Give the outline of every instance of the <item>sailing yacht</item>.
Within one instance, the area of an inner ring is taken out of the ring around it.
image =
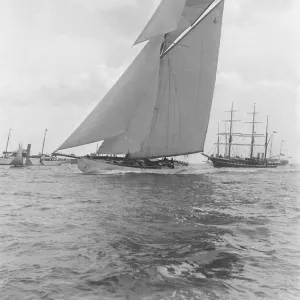
[[[176,160],[174,157],[198,153],[203,151],[212,103],[218,62],[224,4],[224,0],[162,0],[156,11],[134,44],[147,43],[128,68],[95,108],[71,135],[56,151],[67,149],[101,141],[104,141],[98,151],[98,160],[88,157],[78,158],[78,168],[85,173],[100,173],[104,170],[127,170],[140,169],[148,171],[166,171],[176,172],[180,169],[186,168],[186,164]]]
[[[23,149],[21,145],[19,143],[19,148],[17,152],[15,157],[14,158],[11,163],[11,167],[23,167],[25,166],[23,160]]]

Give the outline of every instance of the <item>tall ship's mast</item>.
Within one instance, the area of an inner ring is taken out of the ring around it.
[[[233,136],[239,136],[240,134],[233,132],[233,126],[234,122],[239,122],[239,120],[237,120],[233,119],[234,115],[235,114],[233,113],[238,111],[233,109],[233,102],[231,108],[231,110],[225,112],[230,113],[230,119],[228,120],[224,120],[224,132],[220,133],[219,130],[219,124],[218,122],[218,127],[217,152],[217,156],[221,155],[220,149],[220,145],[225,145],[224,157],[226,157],[230,158],[232,154],[233,138]],[[220,136],[224,136],[224,143],[220,143]],[[229,133],[227,133],[227,125],[229,122]]]
[[[226,149],[226,152],[225,157],[226,155],[229,159],[231,157],[232,153],[232,149],[233,143],[232,145],[233,140],[233,136],[237,134],[233,132],[233,123],[235,122],[239,122],[239,120],[234,120],[233,117],[234,112],[237,112],[237,110],[234,110],[233,107],[233,103],[232,103],[230,112],[229,110],[228,112],[230,113],[230,120],[224,120],[225,124],[229,122],[229,132],[228,149],[228,153]],[[226,138],[226,145],[227,143],[227,133],[225,132],[224,134]]]
[[[10,128],[9,130],[6,146],[5,153],[4,157],[6,158],[8,153],[8,147],[10,138],[11,130]]]
[[[255,142],[255,137],[263,137],[263,135],[261,134],[256,134],[255,129],[255,124],[262,123],[256,121],[256,115],[259,113],[256,110],[256,106],[254,103],[254,109],[252,113],[248,113],[252,115],[252,121],[250,122],[244,122],[252,125],[251,137],[250,152],[250,159],[253,159],[254,150]]]

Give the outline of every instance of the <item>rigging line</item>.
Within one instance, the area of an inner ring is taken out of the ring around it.
[[[225,0],[216,0],[215,3],[211,3],[209,6],[199,17],[193,24],[193,25],[185,30],[173,43],[165,52],[161,54],[161,58],[162,57],[172,50],[180,42],[204,20],[211,12],[219,6],[219,4],[223,2]]]
[[[168,72],[168,90],[168,105],[167,122],[167,151],[168,153],[169,143],[169,135],[170,119],[170,110],[171,94],[171,72]],[[171,67],[170,56],[168,56],[168,69],[170,70]]]
[[[73,169],[72,169],[66,164],[62,164],[67,167],[71,172],[76,173]]]
[[[175,147],[174,148],[175,143],[175,138],[176,120],[176,113],[175,108],[176,110],[175,103],[171,103],[173,104],[173,126],[172,139],[172,143],[174,149]],[[178,103],[178,98],[177,87],[175,78],[172,67],[172,64],[169,64],[169,76],[171,76],[173,80],[176,97],[176,99]],[[171,86],[171,82],[170,80],[169,93],[169,102],[171,99],[171,94],[170,96]],[[170,101],[169,103],[169,114],[170,112]],[[168,59],[170,62],[170,56],[169,54]]]

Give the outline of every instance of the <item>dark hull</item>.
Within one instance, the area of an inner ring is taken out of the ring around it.
[[[280,165],[283,166],[290,164],[289,163],[289,161],[287,160],[282,160],[281,162],[280,160]]]
[[[137,159],[131,158],[127,159],[122,157],[94,157],[96,158],[92,158],[92,160],[99,161],[110,165],[114,165],[118,167],[132,168],[139,169],[173,169],[179,167],[187,166],[189,164],[180,161],[164,159],[159,160],[155,159],[154,160],[144,159]]]
[[[266,161],[257,160],[253,159],[254,160],[246,159],[239,159],[233,158],[229,159],[227,158],[223,158],[211,157],[207,156],[208,159],[212,162],[214,167],[219,168],[276,168],[278,165],[278,163],[267,162],[266,164]]]

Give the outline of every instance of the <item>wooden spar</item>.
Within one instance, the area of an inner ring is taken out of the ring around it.
[[[226,122],[224,123],[225,127],[225,157],[227,157],[227,145],[228,147],[227,142],[227,133]]]
[[[47,131],[47,129],[45,129],[45,131],[43,141],[42,150],[41,155],[43,155],[44,148],[46,135]]]
[[[254,103],[254,109],[253,113],[249,113],[253,115],[253,117],[252,122],[246,122],[244,123],[248,123],[252,124],[252,129],[251,138],[252,136],[251,142],[250,155],[250,159],[254,158],[253,157],[254,148],[255,144],[255,135],[256,137],[255,130],[255,124],[258,123],[262,123],[260,122],[256,122],[255,119],[257,113],[256,110],[256,103]]]
[[[232,139],[232,133],[233,117],[233,102],[232,104],[230,114],[231,118],[230,116],[230,124],[229,139],[229,150],[228,155],[229,159],[231,157],[231,153]]]
[[[5,153],[5,156],[3,157],[7,157],[7,153],[10,136],[11,130],[10,128],[9,131],[7,141]]]
[[[268,115],[267,117],[267,121],[266,130],[265,145],[265,161],[267,164],[267,155],[268,141]]]
[[[252,128],[252,133],[251,146],[250,159],[252,159],[253,158],[254,144],[255,141],[254,140],[255,122],[255,117],[256,113],[255,108],[255,103],[254,105],[253,119]]]
[[[51,156],[59,156],[71,158],[78,159],[83,158],[79,156],[64,154],[55,152],[51,154],[53,155]]]
[[[219,126],[219,122],[218,125],[218,133],[217,148],[217,154],[219,157],[220,153],[220,141]]]
[[[182,39],[195,28],[208,16],[210,12],[214,10],[218,5],[224,1],[225,0],[216,0],[208,6],[204,12],[199,16],[197,20],[180,35],[171,45],[171,46],[161,53],[161,57],[163,57],[165,55],[175,47],[175,46],[179,45],[181,44],[179,44]]]

